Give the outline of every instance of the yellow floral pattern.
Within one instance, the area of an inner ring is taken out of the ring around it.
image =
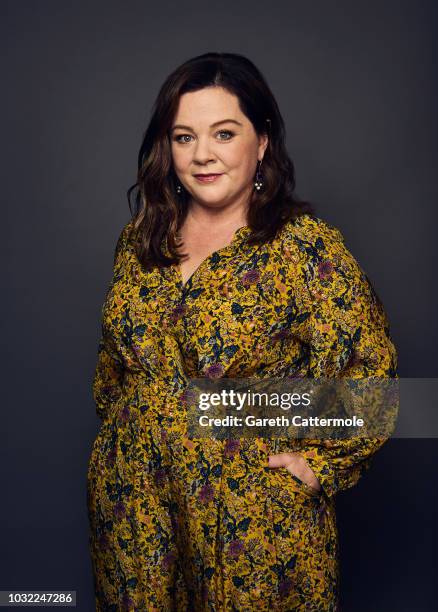
[[[321,611],[336,611],[339,605],[338,540],[334,502],[337,493],[356,484],[385,439],[310,440],[288,439],[240,438],[235,440],[189,439],[186,427],[184,393],[189,378],[310,377],[396,377],[397,358],[385,311],[371,283],[346,246],[341,231],[316,216],[307,214],[287,223],[272,241],[263,245],[247,245],[248,227],[239,228],[230,244],[206,257],[184,286],[178,265],[145,272],[135,254],[130,222],[124,226],[115,249],[113,277],[102,307],[102,330],[93,387],[96,410],[102,422],[89,459],[87,487],[91,550],[97,611]],[[268,455],[288,451],[301,452],[323,486],[318,493],[284,468],[268,468]]]

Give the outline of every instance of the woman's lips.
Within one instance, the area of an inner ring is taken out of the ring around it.
[[[222,174],[211,174],[207,175],[194,175],[197,180],[204,183],[209,183],[213,182],[222,176]]]

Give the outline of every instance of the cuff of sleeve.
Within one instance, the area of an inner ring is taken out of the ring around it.
[[[304,447],[296,452],[301,455],[312,470],[321,485],[323,491],[328,498],[333,497],[338,491],[338,485],[336,473],[321,447]]]
[[[119,399],[121,395],[121,389],[119,384],[110,384],[103,387],[94,387],[94,399],[97,415],[100,419],[104,420],[108,417],[113,406]]]

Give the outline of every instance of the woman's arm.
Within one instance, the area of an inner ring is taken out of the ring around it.
[[[128,231],[130,223],[125,225],[120,234],[115,248],[112,279],[108,289],[102,310],[101,331],[98,347],[98,352],[97,361],[92,386],[92,392],[97,414],[101,419],[105,419],[112,404],[118,400],[122,392],[122,384],[124,372],[124,365],[123,360],[116,347],[114,341],[108,329],[106,328],[103,315],[105,306],[115,284],[119,279],[123,271],[124,258]]]
[[[307,317],[303,324],[302,335],[309,347],[309,365],[308,376],[314,378],[397,378],[397,353],[390,335],[388,320],[383,306],[370,281],[344,243],[343,236],[336,228],[320,222],[321,230],[307,254],[302,270],[304,300],[308,300]],[[369,466],[372,455],[383,445],[387,438],[366,438],[356,437],[348,439],[303,440],[303,446],[297,452],[304,457],[327,495],[331,496],[354,485]]]
[[[92,387],[93,396],[96,408],[96,413],[103,421],[108,414],[110,406],[120,398],[122,390],[122,385],[124,369],[123,364],[117,352],[112,346],[111,340],[102,331],[98,346],[98,357]]]

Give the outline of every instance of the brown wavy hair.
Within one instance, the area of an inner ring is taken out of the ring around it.
[[[176,251],[181,245],[178,241],[177,234],[186,217],[191,195],[184,189],[178,194],[176,188],[179,182],[172,163],[170,132],[180,99],[183,94],[214,86],[223,88],[238,98],[240,109],[251,122],[258,135],[267,134],[269,140],[262,162],[263,188],[259,191],[254,189],[249,205],[247,224],[252,231],[247,239],[249,244],[261,244],[273,239],[284,224],[306,213],[315,214],[312,205],[295,197],[295,174],[294,165],[287,152],[285,141],[285,126],[276,101],[263,75],[249,59],[239,54],[210,52],[195,57],[183,63],[170,74],[162,85],[152,109],[152,116],[145,132],[138,156],[137,182],[128,189],[127,195],[136,239],[135,246],[137,257],[145,269],[157,266],[168,266],[179,263],[184,256]],[[161,250],[165,238],[170,257]],[[136,189],[133,212],[131,196]]]

